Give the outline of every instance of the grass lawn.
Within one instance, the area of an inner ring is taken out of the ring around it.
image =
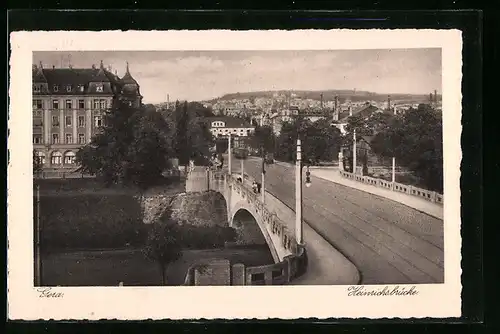
[[[116,286],[122,281],[125,286],[156,286],[161,285],[161,273],[156,263],[151,261],[144,256],[140,249],[126,249],[122,250],[90,251],[45,254],[43,260],[43,285],[54,286]],[[189,266],[201,259],[218,258],[224,258],[229,260],[233,263],[243,263],[248,266],[254,266],[274,263],[267,246],[230,249],[198,250],[185,250],[181,259],[170,265],[167,274],[167,285],[179,285],[183,284]]]
[[[142,222],[142,215],[139,200],[134,196],[138,194],[137,190],[118,185],[105,188],[97,179],[87,179],[48,179],[35,181],[40,185],[40,214],[42,245],[42,250],[49,252],[55,251],[85,249],[119,248],[128,245],[142,245],[146,237],[147,227]],[[182,191],[182,183],[167,185],[173,193]]]

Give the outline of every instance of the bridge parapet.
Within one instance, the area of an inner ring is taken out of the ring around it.
[[[258,194],[254,193],[252,189],[228,174],[226,173],[212,171],[210,176],[211,182],[211,188],[222,193],[227,190],[230,191],[234,190],[238,194],[250,205],[254,207],[256,212],[261,218],[266,228],[275,238],[272,239],[279,240],[280,244],[274,246],[281,246],[290,254],[296,254],[299,252],[294,233],[288,228],[287,224],[278,217],[276,213],[270,211],[261,200]],[[283,258],[289,254],[285,254]]]
[[[294,234],[288,228],[285,222],[280,219],[277,214],[269,210],[260,199],[259,195],[253,192],[251,188],[227,173],[212,170],[209,175],[210,179],[210,188],[223,194],[228,204],[228,210],[230,210],[232,193],[233,191],[239,196],[238,203],[245,201],[248,208],[252,208],[260,223],[258,223],[267,241],[272,254],[275,247],[273,256],[276,263],[268,265],[252,267],[246,267],[241,264],[233,264],[228,267],[231,285],[277,285],[288,284],[306,272],[308,260],[305,246],[297,244]],[[197,265],[193,265],[189,269],[187,273],[184,285],[196,285]]]

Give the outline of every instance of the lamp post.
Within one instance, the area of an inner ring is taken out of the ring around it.
[[[207,192],[210,191],[210,170],[209,166],[206,167],[206,171],[207,187]]]
[[[357,158],[356,140],[356,131],[354,128],[353,135],[353,174],[356,174]]]
[[[262,150],[262,157],[261,176],[261,199],[263,204],[265,204],[265,172],[266,174],[265,167],[265,153],[263,149]]]
[[[241,177],[243,183],[244,179],[244,161],[243,156],[240,160],[240,161]]]
[[[394,189],[395,177],[395,169],[396,165],[395,158],[393,155],[392,160],[392,186]],[[394,107],[394,115],[398,114],[396,113],[396,109]]]
[[[40,229],[41,231],[40,220],[40,188],[39,184],[36,184],[36,204],[35,237],[36,246],[35,251],[35,266],[36,264],[35,271],[35,286],[42,286],[42,271],[41,248],[41,236]]]
[[[302,173],[301,168],[302,170],[301,144],[301,140],[297,139],[296,167],[295,172],[295,207],[296,218],[295,231],[296,241],[299,245],[303,244],[302,213]]]
[[[228,139],[228,172],[231,177],[232,169],[232,158],[231,139],[231,135],[229,132]]]

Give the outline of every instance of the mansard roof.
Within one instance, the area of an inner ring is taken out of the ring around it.
[[[122,92],[126,86],[129,86],[132,79],[134,84],[134,89],[127,89],[127,94],[135,93],[139,96],[138,84],[131,76],[127,67],[127,73],[124,77],[125,80],[121,79],[115,74],[105,69],[101,61],[100,67],[84,68],[44,68],[41,66],[33,66],[33,83],[44,83],[48,84],[49,93],[54,93],[54,86],[58,86],[57,94],[80,94],[97,93],[93,87],[91,90],[91,84],[108,83],[105,87],[103,91],[98,93],[107,94],[115,92]],[[67,89],[68,86],[72,86],[70,90]],[[83,91],[78,88],[83,86]]]

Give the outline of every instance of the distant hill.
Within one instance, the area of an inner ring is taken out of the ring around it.
[[[341,103],[344,101],[349,99],[354,102],[359,101],[371,100],[381,102],[387,100],[387,94],[381,94],[365,91],[341,90],[309,91],[293,90],[295,91],[265,91],[247,92],[226,94],[219,98],[213,99],[207,102],[214,102],[218,100],[246,99],[263,97],[272,98],[273,94],[277,93],[286,94],[296,94],[298,98],[320,100],[322,92],[324,101],[330,100],[334,100],[335,96],[338,96]],[[429,102],[429,94],[390,94],[392,101],[406,102],[410,103]],[[438,95],[438,100],[441,100],[441,95]]]

